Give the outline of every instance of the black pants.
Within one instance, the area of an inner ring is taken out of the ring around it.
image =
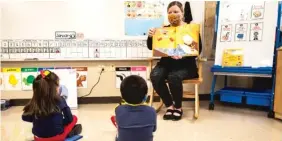
[[[176,70],[170,70],[160,65],[157,65],[152,71],[150,75],[150,76],[153,86],[154,89],[161,98],[163,101],[166,107],[168,107],[174,104],[175,109],[176,108],[180,108],[182,107],[183,87],[182,81],[186,79],[189,79],[198,77],[197,70],[196,68],[186,69],[185,68]],[[166,84],[167,79],[170,90],[168,88]]]

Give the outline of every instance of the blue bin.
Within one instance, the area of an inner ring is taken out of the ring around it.
[[[233,88],[227,87],[222,89],[217,92],[220,96],[220,101],[226,102],[237,103],[242,103],[242,98],[244,95],[244,89],[240,88]]]
[[[270,106],[271,102],[271,90],[266,90],[262,91],[249,91],[245,92],[246,96],[246,104],[252,105],[263,106]]]

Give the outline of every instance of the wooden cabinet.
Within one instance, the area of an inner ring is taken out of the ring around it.
[[[276,86],[275,90],[274,105],[275,118],[282,119],[282,48],[281,46],[278,50],[277,62],[276,73]]]

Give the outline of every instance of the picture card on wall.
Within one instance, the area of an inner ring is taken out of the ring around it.
[[[232,37],[231,39],[232,33],[232,25],[230,24],[226,25],[222,25],[221,28],[220,41],[223,42],[231,42]]]
[[[265,3],[266,2],[262,1],[260,2],[256,2],[256,4],[252,5],[251,18],[253,20],[259,19],[263,19],[264,17]]]
[[[21,73],[22,79],[22,90],[32,90],[32,87],[34,79],[36,78],[39,73],[38,74],[38,69],[36,68],[21,68],[22,75]]]
[[[121,82],[122,82],[125,77],[126,79],[126,77],[131,75],[131,67],[116,67],[115,72],[116,70],[116,77],[115,75],[116,79],[116,88],[120,88]]]
[[[147,83],[148,89],[150,86],[150,81],[148,81],[147,71],[147,67],[145,66],[134,66],[132,67],[131,68],[131,75],[137,75],[143,78]]]
[[[87,82],[88,72],[88,68],[86,67],[73,67],[71,68],[76,70],[76,75],[77,83],[76,81],[77,88],[87,88],[88,84]]]
[[[259,23],[251,23],[250,26],[250,41],[262,41],[263,29],[263,23],[261,22],[257,22]]]
[[[246,41],[247,37],[247,33],[248,25],[247,23],[239,23],[241,24],[236,24],[235,27],[235,41]]]
[[[3,68],[4,83],[5,89],[6,90],[20,90],[22,89],[21,82],[21,68]]]

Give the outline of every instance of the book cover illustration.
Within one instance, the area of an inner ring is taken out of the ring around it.
[[[225,49],[223,55],[223,59],[222,66],[231,67],[239,67],[243,66],[243,49],[239,48],[235,48],[237,49]]]
[[[169,27],[159,28],[157,29],[155,34],[153,37],[153,56],[157,57],[178,56],[198,56],[199,52],[199,41],[200,25],[198,24],[185,24],[185,25],[177,27]]]

